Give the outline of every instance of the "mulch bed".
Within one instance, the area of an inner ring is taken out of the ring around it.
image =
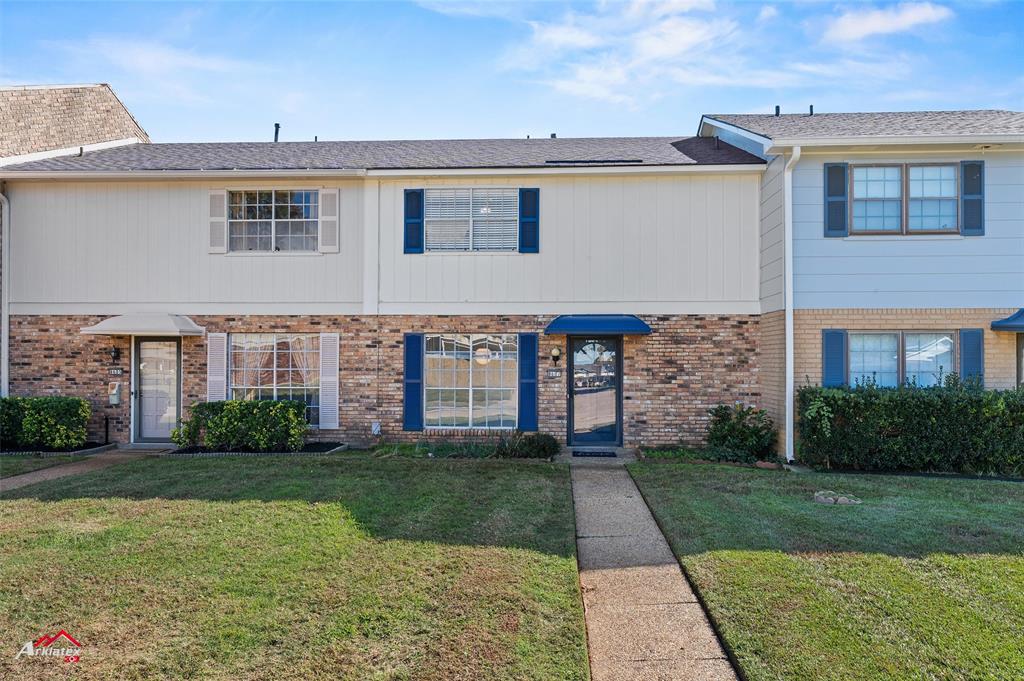
[[[261,456],[286,456],[326,454],[333,453],[347,448],[342,442],[309,442],[304,445],[302,449],[294,452],[259,452],[238,450],[236,451],[212,450],[208,448],[199,446],[193,446],[177,449],[164,455],[169,456],[197,457],[246,456],[252,457]]]
[[[85,453],[91,450],[107,446],[102,443],[96,442],[86,442],[82,446],[72,449],[62,449],[58,450],[35,447],[21,447],[4,445],[0,452],[0,456],[11,455],[37,455],[41,457],[67,455],[71,455]]]

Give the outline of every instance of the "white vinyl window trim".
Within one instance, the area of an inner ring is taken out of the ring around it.
[[[424,190],[424,250],[429,253],[492,252],[514,252],[518,250],[519,234],[519,188],[464,187],[460,188],[429,188]]]
[[[314,189],[233,189],[227,191],[227,253],[268,254],[285,252],[296,254],[316,254],[319,248],[319,191]]]

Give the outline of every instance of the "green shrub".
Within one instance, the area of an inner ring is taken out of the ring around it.
[[[494,456],[498,458],[520,458],[539,459],[552,458],[560,452],[561,447],[557,439],[549,434],[543,433],[524,433],[519,430],[514,432],[502,435],[495,447]]]
[[[915,387],[881,388],[871,385],[848,388],[803,387],[797,393],[799,440],[799,459],[813,467],[882,471],[952,472],[976,474],[1024,475],[1024,389],[1002,391],[984,390],[975,384],[963,383],[954,376],[949,376],[942,387]]]
[[[90,404],[82,398],[53,396],[55,397],[11,397],[0,399],[0,441],[6,447],[37,448],[43,450],[66,450],[78,448],[85,444],[87,437],[87,427],[91,412]]]
[[[197,403],[190,408],[189,418],[182,421],[181,426],[172,432],[172,441],[180,447],[200,446],[217,451],[246,451],[259,452],[296,451],[302,448],[308,428],[305,418],[306,404],[295,401],[263,401],[232,400],[219,402]]]
[[[21,432],[24,409],[23,398],[13,397],[0,398],[0,447],[14,447],[18,445],[19,436]]]
[[[708,448],[717,451],[718,460],[744,461],[749,460],[764,460],[772,457],[776,439],[776,431],[774,423],[764,410],[739,404],[733,405],[719,405],[709,410],[711,421],[708,430],[707,440]],[[727,452],[732,452],[735,458],[724,458]]]

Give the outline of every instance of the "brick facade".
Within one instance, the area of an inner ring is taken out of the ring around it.
[[[820,385],[822,368],[821,347],[821,330],[831,328],[865,331],[886,330],[919,331],[955,331],[962,328],[984,328],[984,370],[986,387],[996,389],[1015,387],[1017,379],[1016,352],[1016,334],[990,331],[990,322],[1003,318],[1017,310],[1011,309],[948,309],[936,308],[932,309],[818,309],[796,310],[794,320],[795,346],[795,381],[797,388],[807,384]]]
[[[341,337],[340,370],[340,431],[319,433],[323,437],[359,444],[371,443],[371,423],[380,422],[385,439],[406,441],[438,436],[479,436],[481,432],[403,432],[402,427],[403,334],[411,332],[507,333],[540,332],[538,391],[540,429],[564,441],[567,429],[566,360],[560,361],[561,377],[549,378],[551,348],[565,349],[566,337],[542,335],[552,316],[198,316],[191,318],[210,332],[339,332]],[[703,440],[709,407],[739,401],[757,405],[761,398],[759,316],[684,315],[643,317],[654,331],[650,336],[627,337],[623,344],[623,425],[625,445],[686,443],[697,444]],[[12,316],[12,395],[73,395],[88,398],[94,407],[90,438],[103,437],[103,416],[110,416],[112,440],[123,442],[130,440],[129,387],[131,347],[128,337],[84,336],[78,330],[101,320],[101,316]],[[204,337],[182,338],[182,390],[184,406],[206,398],[206,345]],[[124,398],[120,407],[107,405],[106,386],[112,380],[121,380]],[[124,377],[109,377],[111,347],[119,347]]]

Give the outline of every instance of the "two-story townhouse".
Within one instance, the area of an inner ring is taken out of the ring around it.
[[[29,85],[0,87],[0,167],[48,158],[150,141],[149,137],[108,84],[79,84],[75,85]],[[4,226],[8,205],[0,181],[0,386],[6,386],[8,365],[7,282],[4,265],[10,254]]]
[[[992,110],[977,111],[815,114],[812,108],[807,114],[705,115],[698,134],[728,141],[767,160],[761,186],[762,385],[776,409],[785,410],[787,454],[793,454],[793,390],[801,384],[841,385],[868,382],[890,387],[904,382],[933,386],[949,373],[981,377],[988,388],[1006,388],[1021,384],[1024,373],[1024,113]]]
[[[322,437],[364,443],[379,435],[393,439],[486,434],[502,429],[543,430],[575,446],[701,441],[709,407],[728,401],[761,402],[760,188],[765,161],[716,138],[553,139],[136,145],[0,168],[11,207],[10,393],[86,396],[94,405],[93,436],[99,435],[106,419],[114,439],[123,442],[165,441],[189,403],[227,398],[302,399]]]

